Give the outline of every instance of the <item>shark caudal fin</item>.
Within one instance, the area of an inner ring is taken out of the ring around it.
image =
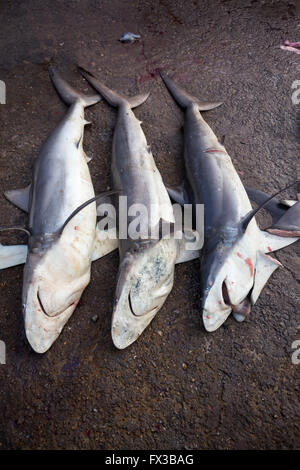
[[[122,105],[129,105],[131,109],[138,107],[146,101],[150,93],[140,94],[130,98],[124,96],[110,89],[102,83],[89,72],[82,68],[83,67],[78,67],[80,73],[102,96],[110,105],[114,107],[118,107]]]
[[[55,67],[51,66],[49,68],[49,74],[52,81],[56,90],[63,101],[68,105],[70,105],[78,101],[82,102],[84,107],[87,107],[97,103],[102,99],[98,94],[90,95],[86,95],[76,90],[69,85],[60,75],[57,71]]]
[[[163,81],[171,95],[178,104],[180,106],[185,109],[192,104],[197,104],[199,108],[199,111],[211,110],[221,105],[223,102],[203,102],[194,97],[186,92],[180,87],[172,80],[168,77],[161,71],[159,71],[161,77]]]

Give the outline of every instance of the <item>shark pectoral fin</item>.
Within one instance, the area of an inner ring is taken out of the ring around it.
[[[22,210],[26,212],[28,212],[29,200],[31,185],[31,184],[26,187],[22,189],[13,190],[9,190],[4,192],[5,197],[13,204]]]
[[[283,248],[295,242],[300,238],[298,237],[286,236],[282,236],[270,233],[266,231],[261,231],[261,239],[259,248],[265,253],[269,253]]]
[[[264,208],[264,209],[268,211],[272,217],[272,219],[273,223],[274,223],[284,215],[287,209],[287,208],[282,206],[281,202],[274,198],[274,199],[269,201]],[[264,203],[269,197],[270,196],[262,191],[247,187],[245,187],[248,196],[251,201],[257,203],[255,204],[260,205]]]
[[[3,269],[25,263],[26,262],[27,254],[28,249],[26,245],[17,245],[5,246],[0,243],[0,269]]]
[[[199,258],[201,248],[198,241],[199,236],[197,232],[191,229],[188,233],[180,232],[176,232],[175,237],[177,244],[177,251],[176,264],[185,262]]]
[[[257,208],[251,211],[242,219],[241,223],[241,227],[244,233],[245,232],[250,222],[257,214],[262,209],[267,209],[270,213],[274,207],[274,200],[278,205],[280,204],[276,197],[283,192],[292,187],[299,184],[297,179],[290,184],[281,189],[269,197],[264,193],[260,191],[254,190],[254,195],[259,192],[260,201],[256,201],[259,204]],[[292,236],[285,232],[284,234],[277,234],[283,236]],[[249,197],[255,201],[250,195],[249,191],[252,190],[248,188]],[[298,207],[298,218],[300,210]],[[273,224],[275,223],[273,215]],[[278,216],[281,218],[283,214]],[[293,207],[297,206],[297,204],[294,206]]]
[[[190,202],[187,190],[187,182],[184,180],[180,185],[176,186],[166,186],[167,191],[171,199],[183,206],[184,204],[188,204]]]
[[[119,241],[117,237],[116,230],[115,228],[110,228],[104,231],[104,230],[100,228],[100,221],[96,228],[96,233],[92,255],[91,260],[94,261],[108,254],[113,251],[119,247]]]
[[[300,201],[284,200],[280,200],[273,198],[263,207],[269,212],[272,217],[272,226],[266,230],[272,234],[284,237],[300,237]],[[263,203],[270,198],[267,194],[261,191],[246,187],[246,191],[250,200],[259,205],[265,204]]]
[[[285,237],[294,237],[292,236],[300,237],[300,201],[297,201],[295,204],[288,208],[285,212],[272,226],[267,229],[269,233],[280,236]]]
[[[276,269],[280,266],[282,266],[280,262],[268,255],[262,254],[264,253],[259,252],[257,258],[255,269],[255,279],[253,287],[251,294],[251,302],[253,306],[255,304],[261,292],[269,278]]]
[[[280,200],[280,204],[284,205],[288,207],[291,207],[297,203],[299,201],[293,200],[289,200],[283,199],[285,200]]]

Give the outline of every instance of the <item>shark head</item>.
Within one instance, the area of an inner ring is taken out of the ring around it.
[[[57,338],[78,304],[83,291],[89,282],[90,276],[90,262],[79,251],[74,253],[70,245],[65,243],[63,237],[46,250],[36,252],[30,250],[24,269],[22,301],[26,335],[28,340],[35,352],[42,353],[46,352]]]
[[[128,346],[136,340],[151,321],[163,305],[173,286],[174,274],[174,269],[177,252],[176,242],[172,239],[162,239],[157,242],[136,243],[136,247],[126,252],[120,265],[116,291],[112,322],[112,338],[114,343],[117,348],[122,349]]]
[[[88,200],[76,208],[65,221],[58,230],[48,233],[34,234],[32,228],[18,227],[2,227],[0,230],[16,229],[25,231],[29,237],[28,246],[4,247],[0,244],[0,267],[2,268],[25,262],[22,299],[26,335],[31,346],[38,353],[46,352],[57,338],[65,324],[75,309],[85,288],[89,282],[91,263],[92,259],[98,259],[93,257],[93,249],[95,245],[95,229],[92,222],[91,229],[87,229],[89,225],[84,218],[84,224],[79,217],[76,227],[68,225],[71,219],[87,206],[99,199],[120,192],[116,190],[104,192]],[[103,249],[100,242],[98,255],[103,256]],[[93,221],[93,209],[88,220]],[[94,207],[94,219],[96,223],[96,207]],[[84,229],[79,229],[82,224]],[[76,228],[76,235],[73,233]]]
[[[273,200],[276,195],[288,188],[295,185],[297,181],[269,197],[263,193],[263,200],[258,207],[247,213],[236,226],[225,227],[214,233],[214,237],[207,242],[208,248],[203,252],[202,261],[202,304],[204,325],[207,331],[213,331],[219,328],[232,312],[237,321],[243,321],[250,312],[252,307],[256,302],[264,286],[272,274],[281,264],[269,254],[299,240],[299,224],[300,210],[299,199],[293,203],[291,208],[281,215],[278,221],[265,231],[260,230],[255,220],[256,213]]]
[[[264,286],[271,275],[281,264],[276,260],[267,254],[291,243],[296,239],[277,237],[262,231],[258,228],[254,219],[245,232],[239,234],[230,246],[226,246],[223,240],[208,254],[204,255],[201,268],[203,281],[202,288],[202,310],[204,326],[207,331],[214,331],[220,327],[232,312],[237,321],[243,321],[251,311],[252,307],[256,302]]]

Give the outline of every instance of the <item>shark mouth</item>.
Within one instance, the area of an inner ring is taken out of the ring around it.
[[[152,306],[146,311],[140,311],[134,308],[134,300],[132,297],[132,290],[130,290],[128,294],[121,301],[119,298],[114,311],[112,321],[112,339],[115,346],[119,349],[124,349],[135,341],[149,324],[163,305],[158,304],[153,307]]]
[[[141,317],[141,316],[154,313],[155,310],[159,308],[159,306],[154,307],[151,311],[142,313],[140,314],[134,312],[136,311],[134,311],[131,299],[131,290],[130,293],[128,295],[128,302],[129,308],[132,314],[136,317]]]
[[[36,305],[37,308],[27,310],[26,305],[23,306],[25,318],[25,328],[27,339],[34,351],[38,353],[44,353],[50,348],[61,332],[64,326],[72,314],[76,305],[76,301],[71,304],[68,308],[59,313],[54,316],[50,316],[45,310],[40,300],[39,295],[37,295],[38,305]]]
[[[228,290],[225,281],[224,281],[222,285],[222,292],[224,303],[230,307],[231,307],[234,318],[239,322],[240,322],[244,321],[251,311],[252,304],[250,298],[251,300],[251,296],[252,288],[251,289],[247,295],[244,300],[237,305],[232,304],[230,301]]]
[[[238,303],[234,303],[231,301],[229,291],[226,284],[226,278],[222,284],[221,291],[221,295],[216,303],[213,298],[211,303],[209,304],[204,303],[204,305],[202,313],[204,326],[207,331],[211,332],[215,331],[224,323],[231,313],[232,313],[236,321],[243,322],[247,317],[250,314],[253,304],[251,300],[251,296],[253,289],[253,285],[246,296]],[[217,306],[215,305],[220,304]]]
[[[56,317],[67,311],[69,311],[70,308],[76,306],[78,302],[76,300],[72,302],[69,306],[50,315],[46,310],[43,304],[39,293],[39,288],[37,291],[37,299],[40,309],[43,313],[45,315],[50,318]]]
[[[114,313],[112,321],[112,339],[115,346],[119,349],[124,349],[135,341],[149,324],[161,307],[157,306],[147,312],[139,314],[136,313],[133,308],[130,296],[131,292],[130,292],[125,303],[121,304],[123,308],[119,309],[119,305]]]

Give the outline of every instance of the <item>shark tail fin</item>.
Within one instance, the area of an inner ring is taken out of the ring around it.
[[[140,94],[130,98],[124,96],[110,89],[96,78],[92,74],[81,67],[78,67],[80,73],[101,95],[110,105],[114,107],[118,107],[122,105],[129,105],[131,109],[138,107],[146,101],[150,93]]]
[[[52,81],[56,90],[61,98],[67,105],[71,105],[77,101],[81,101],[84,107],[87,107],[97,103],[102,99],[98,94],[90,95],[86,95],[78,91],[69,85],[61,76],[58,72],[55,67],[51,66],[49,68],[49,74]]]
[[[178,104],[180,106],[185,109],[192,104],[197,104],[200,111],[204,111],[213,109],[221,105],[223,102],[203,102],[189,94],[185,91],[172,80],[168,77],[161,71],[159,71],[161,77],[171,95]]]

